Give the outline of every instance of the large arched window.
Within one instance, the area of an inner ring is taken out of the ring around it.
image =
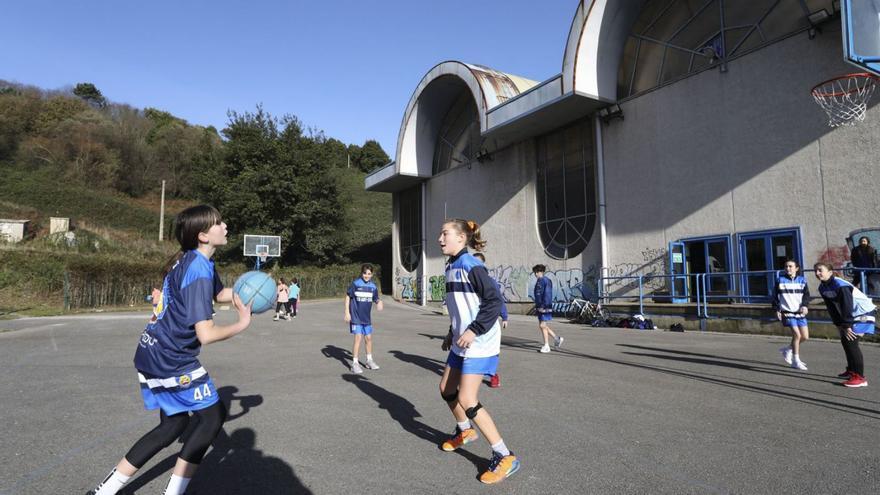
[[[479,120],[477,108],[472,95],[464,86],[461,92],[445,116],[439,129],[433,162],[433,175],[438,173],[462,165],[468,164],[476,155],[478,150],[480,133]]]
[[[593,232],[596,213],[596,187],[594,175],[594,160],[593,129],[590,118],[578,122],[537,139],[537,189],[536,193],[539,235],[546,254],[558,259],[567,259],[578,255],[587,247]]]
[[[398,205],[399,229],[399,242],[401,263],[404,269],[410,272],[415,271],[420,262],[422,246],[421,241],[421,220],[422,214],[421,207],[420,186],[415,186],[400,193]]]
[[[726,66],[726,61],[796,32],[810,28],[809,13],[823,10],[832,12],[832,1],[825,0],[647,0],[629,35],[620,66],[618,82],[618,98],[626,98],[714,66]]]

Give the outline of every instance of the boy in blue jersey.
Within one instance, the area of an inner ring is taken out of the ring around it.
[[[807,366],[800,358],[800,344],[808,340],[809,336],[807,321],[808,305],[810,297],[808,286],[803,276],[798,274],[800,267],[796,261],[788,260],[785,264],[785,274],[777,277],[774,287],[773,305],[777,318],[785,327],[790,329],[792,336],[791,345],[780,349],[785,362],[793,368],[803,371],[807,371]]]
[[[552,283],[549,278],[545,277],[546,267],[542,264],[538,264],[533,267],[533,272],[536,278],[534,293],[535,308],[538,320],[539,329],[541,332],[543,340],[543,345],[539,352],[544,353],[550,353],[549,338],[551,335],[554,340],[554,344],[557,349],[562,345],[564,338],[556,334],[550,327],[549,322],[552,321],[552,312],[553,290]]]
[[[365,263],[361,268],[361,276],[353,281],[348,290],[345,297],[345,307],[344,320],[350,324],[350,333],[354,335],[351,371],[356,374],[364,373],[358,359],[361,340],[365,340],[366,354],[366,368],[378,371],[379,367],[373,359],[372,352],[372,338],[371,311],[373,302],[377,305],[377,310],[383,311],[383,304],[379,297],[379,291],[376,285],[371,281],[373,274],[373,266]]]
[[[829,315],[834,323],[838,328],[847,363],[845,372],[837,376],[848,379],[842,384],[847,387],[866,387],[868,383],[864,375],[863,355],[859,347],[859,338],[866,335],[871,335],[875,333],[875,324],[876,308],[871,299],[850,283],[834,275],[832,266],[826,263],[816,263],[814,267],[816,276],[821,282],[818,289],[826,305]]]

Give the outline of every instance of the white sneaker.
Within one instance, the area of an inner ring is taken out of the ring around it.
[[[273,319],[273,321],[279,321],[279,317],[277,316],[276,315]]]
[[[791,365],[793,361],[792,359],[793,357],[793,353],[791,347],[785,346],[787,347],[784,347],[779,349],[781,353],[786,364]]]
[[[359,362],[355,361],[354,363],[353,361],[351,368],[351,372],[355,374],[362,374],[363,370]]]
[[[366,368],[372,370],[379,370],[380,368],[378,364],[373,360],[368,360],[366,363]]]
[[[803,371],[807,371],[808,369],[805,363],[801,361],[795,361],[791,363],[791,368],[796,369]]]
[[[546,345],[543,345],[539,351],[541,353],[548,353],[551,351],[549,345],[545,344]]]
[[[556,336],[554,340],[554,344],[557,349],[563,344],[564,340],[565,339],[561,336]]]

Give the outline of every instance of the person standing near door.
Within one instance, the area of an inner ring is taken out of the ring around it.
[[[773,306],[776,312],[776,317],[792,334],[791,345],[780,349],[786,363],[796,370],[807,371],[807,366],[800,358],[800,344],[808,340],[809,336],[807,322],[808,304],[810,297],[809,290],[805,278],[799,274],[800,267],[795,260],[787,260],[785,264],[785,273],[777,276],[774,288]]]

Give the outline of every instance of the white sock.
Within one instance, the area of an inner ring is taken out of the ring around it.
[[[459,430],[464,431],[464,430],[472,428],[472,426],[470,420],[466,420],[463,422],[458,422],[457,425],[459,429]]]
[[[192,478],[185,478],[172,474],[168,483],[165,490],[164,495],[183,495],[191,479]]]
[[[492,450],[503,456],[511,455],[509,450],[502,439],[498,443],[491,445]]]
[[[797,354],[793,354],[792,361],[793,359],[793,363],[798,363],[800,362],[799,355]]]
[[[114,468],[102,482],[98,486],[95,490],[95,495],[114,495],[125,486],[131,477],[120,473]]]
[[[372,361],[372,354],[368,354],[370,353],[366,354],[366,358],[368,362],[371,361]]]

